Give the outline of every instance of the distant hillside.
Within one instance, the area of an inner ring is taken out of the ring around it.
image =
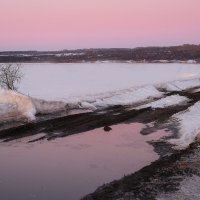
[[[65,63],[74,62],[83,62],[106,61],[122,61],[145,62],[182,62],[187,61],[192,62],[196,62],[200,63],[200,45],[181,45],[183,46],[159,47],[143,47],[131,49],[121,48],[99,49],[84,49],[74,50],[52,51],[14,51],[0,52],[0,62],[60,62],[58,63],[67,62]]]

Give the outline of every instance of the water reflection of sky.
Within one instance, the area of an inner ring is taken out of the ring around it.
[[[57,199],[62,200],[77,200],[82,196],[93,191],[99,186],[103,184],[122,177],[135,171],[148,164],[159,157],[153,151],[153,147],[144,141],[155,139],[165,134],[163,131],[147,136],[143,136],[139,133],[143,126],[140,124],[131,124],[127,125],[123,124],[113,126],[111,132],[105,132],[101,129],[98,129],[64,138],[60,138],[53,141],[44,141],[36,143],[27,144],[28,138],[0,145],[1,170],[0,171],[0,189],[1,199],[12,200],[16,199],[25,200],[31,199],[44,200],[44,199],[53,200]]]

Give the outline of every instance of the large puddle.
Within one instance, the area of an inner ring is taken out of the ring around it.
[[[5,200],[27,200],[31,199],[44,200],[44,199],[53,200],[57,199],[62,200],[78,200],[83,196],[93,191],[100,185],[119,179],[125,175],[132,173],[149,164],[154,160],[158,159],[158,155],[153,151],[153,147],[145,142],[156,139],[167,134],[163,131],[144,136],[139,133],[144,126],[142,124],[134,123],[132,124],[121,124],[113,126],[111,132],[104,132],[103,129],[99,129],[62,138],[51,141],[44,141],[33,143],[26,143],[30,138],[25,138],[20,140],[7,143],[0,143],[0,157],[1,161],[0,168],[0,199]]]

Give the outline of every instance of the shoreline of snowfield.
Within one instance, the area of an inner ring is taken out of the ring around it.
[[[68,102],[62,101],[50,101],[33,98],[15,91],[0,89],[0,117],[4,116],[4,114],[13,112],[17,110],[16,114],[20,115],[21,114],[29,120],[34,120],[36,114],[45,114],[63,111],[68,109],[79,108],[89,109],[94,110],[104,108],[111,106],[120,105],[132,105],[152,100],[155,98],[160,98],[164,96],[164,92],[179,91],[186,90],[192,88],[200,87],[200,79],[193,79],[189,80],[175,81],[171,82],[152,85],[148,85],[139,87],[135,87],[123,90],[116,91],[103,93],[95,95],[90,95],[72,100]],[[160,105],[160,107],[168,106],[172,106],[174,100],[174,104],[180,101],[188,101],[182,97],[175,96],[171,101],[169,97],[167,98],[162,98],[163,106]],[[145,104],[140,107],[143,108],[152,105],[150,104]],[[154,102],[154,107],[161,102]],[[135,109],[139,109],[139,107]]]
[[[153,109],[165,108],[182,104],[186,104],[191,100],[186,97],[175,94],[177,95],[166,96],[167,92],[177,91],[181,91],[193,88],[197,91],[200,86],[200,79],[191,79],[189,80],[184,80],[158,84],[154,85],[148,85],[139,87],[135,87],[124,90],[115,91],[107,93],[102,93],[98,95],[93,95],[87,96],[83,98],[73,102],[51,101],[42,100],[34,98],[12,91],[8,90],[0,89],[0,121],[24,120],[29,121],[34,121],[37,114],[50,114],[70,110],[75,108],[82,109],[99,110],[107,108],[115,105],[130,106],[137,110],[149,107]],[[200,120],[200,101],[190,107],[186,110],[180,113],[175,114],[171,118],[179,123],[180,127],[179,136],[178,138],[169,140],[169,142],[177,147],[177,148],[182,149],[186,148],[189,144],[193,142],[198,135],[200,131],[200,124],[198,123]]]

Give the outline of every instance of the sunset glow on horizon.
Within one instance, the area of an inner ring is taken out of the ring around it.
[[[0,24],[1,28],[0,39],[0,51],[13,50],[54,50],[84,48],[107,48],[111,47],[128,48],[133,48],[139,46],[164,46],[184,44],[188,43],[193,44],[200,44],[199,35],[200,37],[200,28],[199,24],[200,14],[199,10],[200,4],[200,0],[4,0],[0,2]]]

